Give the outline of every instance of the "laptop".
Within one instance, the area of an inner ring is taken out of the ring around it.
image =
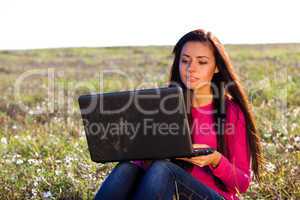
[[[114,92],[88,94],[79,96],[78,100],[83,124],[89,150],[92,161],[101,163],[126,161],[135,160],[144,160],[161,159],[181,157],[189,157],[193,156],[193,151],[191,137],[187,117],[182,88],[177,86],[172,86],[168,87],[163,87]]]

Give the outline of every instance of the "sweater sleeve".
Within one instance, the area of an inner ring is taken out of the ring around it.
[[[223,155],[222,155],[221,159],[219,163],[215,168],[211,165],[208,167],[212,170],[213,174],[223,181],[229,191],[236,192],[242,193],[247,191],[251,180],[250,171],[250,156],[248,147],[247,138],[245,118],[241,110],[239,108],[238,114],[238,118],[234,126],[234,133],[235,134],[228,136],[232,138],[228,140],[228,148],[230,157],[229,159]]]

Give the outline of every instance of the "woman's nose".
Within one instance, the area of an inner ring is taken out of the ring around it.
[[[196,71],[196,65],[194,63],[190,62],[189,64],[188,62],[187,68],[187,72],[191,73]]]

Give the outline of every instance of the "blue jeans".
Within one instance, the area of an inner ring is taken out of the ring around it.
[[[172,200],[174,194],[177,194],[181,200],[186,199],[208,200],[215,199],[225,199],[213,190],[200,182],[179,166],[167,160],[155,160],[150,167],[146,171],[132,163],[128,162],[119,162],[116,166],[103,182],[95,197],[95,200],[123,200],[127,199],[138,200]],[[177,191],[179,187],[181,191]]]

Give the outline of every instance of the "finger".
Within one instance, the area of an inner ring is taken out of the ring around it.
[[[196,164],[196,162],[190,159],[180,159],[186,162],[193,163],[191,164]]]
[[[190,158],[195,161],[199,161],[197,162],[202,161],[209,159],[205,156],[197,156]]]
[[[192,159],[189,161],[196,165],[202,167],[206,166],[208,162],[208,160],[202,159]]]
[[[201,167],[203,167],[203,164],[198,162],[191,162],[195,165]]]
[[[193,144],[193,148],[208,148],[211,147],[206,144]]]
[[[175,158],[178,160],[188,161],[189,163],[189,159],[185,158]]]
[[[174,158],[177,159],[181,160],[184,159],[188,159],[184,157],[176,157],[178,158]]]
[[[193,157],[199,160],[206,160],[210,159],[211,155],[200,155],[195,157]]]
[[[201,167],[204,167],[205,166],[205,162],[197,162],[197,165]]]
[[[201,162],[199,162],[189,159],[191,160],[186,160],[186,161],[191,163],[197,166],[203,167],[205,165]]]

